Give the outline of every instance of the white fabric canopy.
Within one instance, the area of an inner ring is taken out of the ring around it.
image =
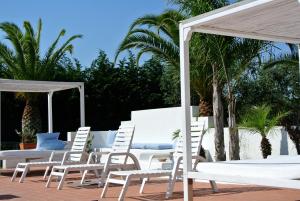
[[[230,36],[248,38],[258,39],[299,44],[300,42],[300,17],[299,19],[300,7],[297,0],[246,0],[217,10],[182,21],[183,28],[190,28],[196,32],[207,33]]]
[[[54,92],[59,91],[75,88],[79,88],[78,89],[80,93],[80,113],[81,127],[85,126],[85,113],[84,90],[84,83],[82,82],[65,82],[43,81],[22,80],[0,79],[0,80],[0,151],[1,149],[1,91],[4,92],[29,92],[44,93],[48,93],[48,132],[53,132],[53,125],[52,102],[52,97]]]
[[[16,80],[4,79],[0,79],[0,91],[15,92],[52,92],[70,89],[75,88],[80,88],[84,86],[84,83],[80,82],[60,82],[46,81]]]
[[[181,86],[181,95],[183,118],[182,132],[185,138],[184,151],[184,201],[188,201],[192,200],[192,180],[189,180],[189,173],[192,169],[191,161],[190,132],[190,90],[189,45],[190,38],[194,32],[205,33],[220,35],[246,38],[289,43],[300,44],[300,0],[246,0],[185,20],[180,23],[180,52]]]

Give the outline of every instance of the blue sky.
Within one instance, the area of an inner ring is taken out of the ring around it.
[[[46,49],[54,40],[62,28],[66,28],[67,32],[66,37],[76,34],[82,34],[83,38],[73,42],[75,48],[72,56],[79,59],[82,64],[86,67],[90,65],[92,60],[96,58],[100,49],[105,51],[111,60],[113,60],[116,49],[126,34],[131,23],[137,18],[147,14],[158,14],[171,7],[166,0],[1,0],[0,5],[0,22],[8,21],[13,22],[20,26],[22,26],[24,20],[28,20],[35,26],[39,18],[43,20],[42,43],[42,51]],[[3,34],[0,33],[0,40],[3,41]],[[279,45],[285,51],[286,47]]]
[[[100,49],[105,51],[112,60],[119,44],[126,34],[130,25],[133,20],[146,14],[157,14],[170,7],[165,0],[1,0],[0,7],[0,22],[9,21],[21,26],[24,20],[28,20],[35,26],[39,18],[43,19],[42,44],[42,50],[47,48],[63,27],[67,30],[66,36],[70,36],[76,34],[82,34],[83,38],[73,43],[75,47],[73,56],[79,59],[84,66],[89,66],[92,60],[95,59]],[[3,34],[0,34],[0,40],[3,40]]]

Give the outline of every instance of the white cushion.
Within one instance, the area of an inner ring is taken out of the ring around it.
[[[41,150],[30,149],[26,150],[14,150],[0,151],[0,160],[15,159],[35,158],[41,158],[50,157],[52,150]]]
[[[286,157],[277,157],[268,159],[258,160],[244,160],[221,162],[199,163],[196,170],[203,174],[217,174],[230,176],[247,177],[271,178],[276,179],[274,178],[283,179],[295,179],[300,178],[300,156],[290,156]]]

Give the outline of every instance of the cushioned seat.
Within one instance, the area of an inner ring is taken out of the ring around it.
[[[227,176],[240,177],[247,177],[281,179],[291,179],[300,178],[300,170],[299,172],[300,164],[300,156],[291,156],[287,157],[280,157],[272,158],[261,160],[245,160],[237,161],[221,162],[199,163],[197,167],[197,171],[201,174],[205,175],[208,174],[221,174],[219,175],[226,174]]]
[[[20,159],[41,158],[49,158],[52,152],[52,150],[43,150],[29,149],[27,150],[14,150],[0,151],[0,160],[16,159]]]

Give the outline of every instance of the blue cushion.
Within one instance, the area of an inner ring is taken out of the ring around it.
[[[164,143],[155,143],[151,144],[146,144],[145,149],[153,149],[157,150],[172,149],[173,147],[173,145],[172,144]]]
[[[45,141],[52,140],[58,140],[58,138],[60,134],[61,133],[58,132],[54,133],[37,133],[36,138],[37,136],[37,144],[36,149],[39,150],[42,148],[41,145],[42,144],[46,143],[45,142]]]
[[[42,143],[39,150],[63,150],[66,144],[67,143],[61,140],[57,140],[57,139],[55,140],[47,140],[43,142],[45,143]]]
[[[111,148],[114,142],[116,137],[117,131],[113,130],[115,131],[110,130],[106,139],[105,146],[106,147]]]
[[[145,143],[133,143],[131,147],[133,149],[145,149]]]
[[[132,149],[149,149],[158,150],[171,149],[173,148],[173,144],[165,143],[135,143],[132,145]]]

